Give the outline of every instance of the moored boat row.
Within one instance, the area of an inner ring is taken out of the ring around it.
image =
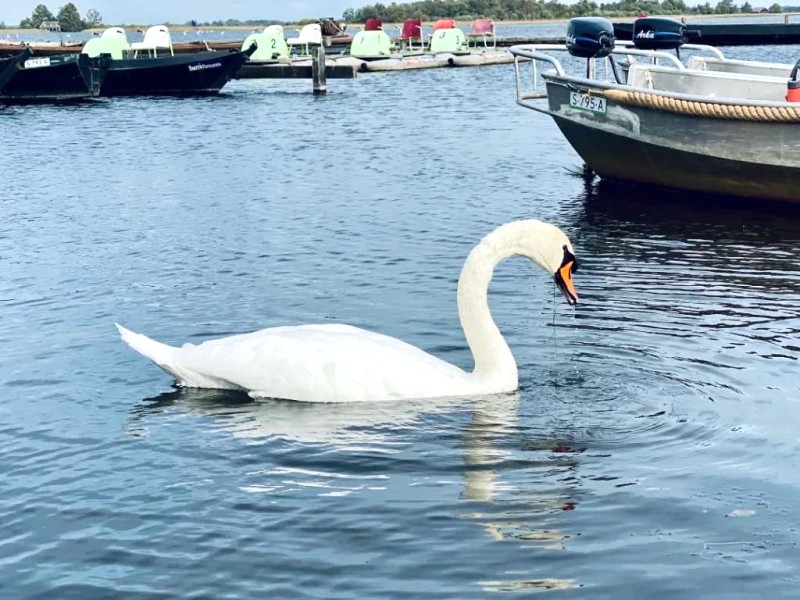
[[[164,26],[155,26],[148,29],[142,42],[130,44],[124,30],[118,27],[108,28],[100,37],[94,38],[85,44],[82,53],[92,57],[108,55],[113,58],[99,94],[105,96],[134,95],[175,95],[188,94],[197,95],[217,93],[257,49],[257,45],[253,43],[242,49],[222,52],[206,51],[189,54],[174,54],[168,29]]]
[[[454,19],[440,19],[431,26],[432,31],[427,35],[419,18],[405,20],[400,36],[393,41],[383,29],[382,21],[369,18],[363,30],[355,35],[349,51],[350,56],[364,59],[362,71],[388,71],[433,68],[452,66],[479,66],[511,63],[515,59],[508,50],[498,48],[494,22],[490,19],[478,19],[473,22],[470,32],[466,33],[457,26]]]
[[[18,76],[7,94],[0,86],[0,102],[15,102],[71,99],[98,96],[137,95],[195,95],[216,93],[232,78],[294,78],[309,77],[312,71],[311,49],[324,46],[320,24],[311,24],[304,27],[296,38],[285,38],[283,28],[278,25],[267,27],[263,32],[249,35],[240,47],[220,51],[202,50],[187,54],[176,53],[167,27],[162,25],[149,28],[141,42],[129,43],[124,28],[110,27],[84,44],[78,53],[31,57],[32,48],[23,46],[20,52],[3,62],[22,65],[18,70],[74,65],[73,89],[64,91],[56,75],[64,70],[47,68],[38,72],[36,77]],[[457,27],[452,19],[443,19],[434,23],[432,32],[427,36],[419,19],[410,19],[405,23],[403,35],[394,41],[383,31],[381,22],[371,18],[362,31],[354,36],[348,53],[325,56],[327,77],[355,77],[356,72],[401,71],[419,69],[492,65],[511,63],[514,59],[508,50],[497,48],[493,22],[488,19],[476,20],[469,35]],[[41,82],[31,87],[23,84],[34,81]],[[10,69],[6,73],[9,80],[14,73]]]
[[[409,19],[404,23],[401,35],[393,40],[384,30],[380,19],[367,19],[363,29],[355,34],[346,52],[328,54],[326,59],[329,66],[355,67],[362,72],[400,71],[458,66],[462,67],[504,64],[512,63],[514,58],[508,50],[498,48],[493,21],[489,19],[479,19],[474,22],[470,32],[466,33],[458,27],[453,19],[441,19],[433,23],[430,34],[426,32],[420,19]],[[307,59],[309,45],[323,45],[323,38],[319,24],[310,24],[303,27],[297,38],[284,39],[283,28],[279,25],[268,26],[263,32],[249,35],[244,41],[242,47],[254,42],[258,44],[259,49],[252,57],[242,76],[247,77],[260,67],[287,63],[298,64]]]

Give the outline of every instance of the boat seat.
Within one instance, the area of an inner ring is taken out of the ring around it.
[[[295,55],[295,46],[303,47],[304,55],[310,55],[310,45],[322,45],[322,40],[321,27],[319,23],[304,25],[300,31],[298,37],[290,38],[286,40],[291,53]]]
[[[278,34],[283,37],[284,33],[283,26],[279,24],[268,25],[264,30],[263,33],[268,34],[272,33],[273,34]]]
[[[411,18],[404,21],[400,37],[398,39],[406,50],[412,51],[417,50],[423,50],[424,42],[422,30],[421,18]],[[413,47],[415,42],[420,43],[417,48]]]
[[[283,34],[283,30],[270,30],[271,25],[261,33],[254,33],[247,36],[242,45],[241,50],[247,50],[255,40],[258,49],[250,56],[250,61],[273,61],[283,59],[289,60],[289,49]]]
[[[496,44],[495,25],[493,19],[478,19],[473,21],[471,30],[468,36],[476,45],[479,40],[483,42],[483,47],[488,48],[490,47],[495,48]]]
[[[120,60],[126,58],[127,52],[131,50],[131,46],[128,42],[125,32],[122,28],[118,27],[107,29],[99,37],[95,37],[87,41],[83,46],[81,53],[85,54],[91,58],[96,57],[102,54],[110,54],[113,60]]]
[[[365,22],[364,31],[377,31],[383,29],[383,23],[381,19],[377,18],[368,18]]]
[[[720,98],[747,100],[784,102],[788,83],[786,77],[776,77],[684,69],[676,69],[671,67],[634,63],[629,67],[627,85],[651,90]]]
[[[171,55],[174,55],[171,39],[168,28],[163,25],[157,25],[147,29],[142,42],[135,42],[131,44],[131,48],[134,52],[134,57],[137,57],[139,51],[146,51],[156,57],[158,49],[168,49]]]
[[[100,37],[105,38],[123,38],[127,40],[127,37],[125,31],[122,27],[110,27],[103,31]]]
[[[455,19],[440,19],[435,21],[433,25],[433,30],[436,31],[446,29],[451,29],[455,28]]]

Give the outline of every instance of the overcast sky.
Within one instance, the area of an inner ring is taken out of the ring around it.
[[[294,21],[304,18],[331,17],[340,18],[346,8],[356,8],[369,4],[374,4],[375,0],[165,0],[72,0],[82,16],[91,8],[97,9],[106,23],[154,24],[164,22],[183,23],[191,20],[206,21],[233,19],[272,19],[284,21]],[[23,19],[29,16],[36,5],[43,2],[55,15],[59,7],[70,0],[0,0],[0,20],[9,25],[17,24]]]

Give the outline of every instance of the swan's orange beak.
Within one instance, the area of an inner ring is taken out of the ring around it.
[[[574,305],[578,303],[579,298],[572,279],[572,274],[576,272],[578,267],[578,263],[576,257],[564,246],[564,258],[561,265],[555,274],[555,282],[557,286],[566,300],[570,305]]]

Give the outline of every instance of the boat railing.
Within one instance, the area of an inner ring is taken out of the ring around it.
[[[545,93],[539,91],[538,86],[539,81],[538,70],[538,62],[541,61],[551,64],[553,68],[558,75],[563,76],[565,72],[559,60],[555,57],[547,54],[543,54],[540,50],[546,50],[550,51],[559,50],[566,50],[565,46],[554,44],[548,44],[544,45],[522,45],[512,46],[509,50],[514,57],[514,61],[517,101],[537,99],[546,97]],[[520,72],[520,59],[524,59],[532,65],[532,91],[523,91],[522,78]]]
[[[777,77],[788,79],[795,64],[789,63],[771,63],[759,61],[754,61],[730,59],[719,59],[702,56],[692,56],[688,63],[688,68],[706,71],[712,71],[734,73],[746,76],[753,75],[761,75]]]
[[[647,51],[624,47],[614,48],[613,55],[627,55],[663,59],[670,64],[631,64],[625,81],[621,81],[614,72],[612,63],[606,58],[590,60],[586,74],[567,74],[558,58],[538,50],[564,51],[565,47],[558,45],[524,45],[511,47],[510,51],[514,55],[517,92],[516,102],[527,108],[547,114],[551,114],[548,104],[540,102],[547,97],[547,92],[539,89],[540,77],[535,64],[540,61],[547,63],[554,68],[543,73],[548,81],[552,77],[566,81],[567,86],[576,90],[625,90],[634,89],[647,93],[650,97],[661,96],[673,100],[725,105],[741,105],[744,100],[748,107],[780,107],[786,104],[783,98],[786,87],[786,76],[780,77],[699,70],[685,67],[675,56],[661,51]],[[524,87],[520,64],[524,60],[531,60],[533,80],[531,87]],[[596,63],[600,63],[606,67],[598,72]]]
[[[689,43],[681,45],[680,50],[687,50],[696,53],[707,53],[712,55],[719,60],[727,60],[722,51],[715,47],[709,45],[699,44],[687,44]],[[615,45],[615,49],[619,47],[632,48],[634,47],[634,42],[627,40],[616,40]]]
[[[558,76],[565,76],[565,71],[560,61],[556,57],[544,52],[567,52],[567,45],[557,44],[526,44],[513,46],[509,50],[514,57],[517,102],[546,98],[546,92],[539,88],[539,75],[538,62],[544,62],[550,64]],[[643,50],[623,45],[613,50],[612,54],[625,56],[630,59],[636,57],[647,57],[655,64],[660,60],[665,61],[678,70],[686,69],[682,62],[674,55],[664,51]],[[587,78],[592,79],[597,78],[597,63],[600,62],[603,66],[604,81],[617,81],[610,61],[607,57],[602,59],[588,59]],[[528,87],[523,86],[523,78],[521,74],[521,64],[523,60],[531,63],[532,86]]]

